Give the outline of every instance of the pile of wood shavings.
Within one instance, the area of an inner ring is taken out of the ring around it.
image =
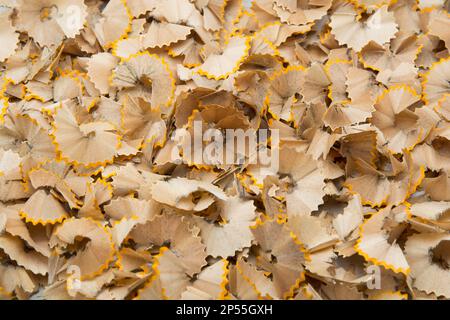
[[[8,299],[450,299],[450,28],[449,1],[437,0],[254,0],[249,8],[239,0],[0,0],[0,120],[0,298]],[[228,129],[267,129],[280,132],[280,154],[278,170],[261,170],[256,164],[206,165],[172,157],[177,144],[169,137],[179,128],[191,133],[194,120],[202,121],[205,128]]]

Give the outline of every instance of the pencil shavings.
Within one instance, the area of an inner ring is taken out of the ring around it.
[[[82,29],[88,15],[87,8],[83,1],[79,0],[68,0],[64,1],[52,0],[40,0],[31,2],[21,1],[17,8],[18,13],[17,24],[19,29],[25,31],[40,45],[44,46],[59,45],[65,37],[70,38],[74,38]]]
[[[442,0],[126,0],[21,0],[1,2],[0,16],[0,300],[168,300],[381,300],[450,299],[450,23],[449,4]]]
[[[275,11],[282,22],[286,22],[290,24],[299,25],[303,25],[320,19],[326,14],[327,10],[331,7],[332,1],[328,0],[314,2],[310,1],[304,5],[295,4],[291,2],[287,1],[275,1],[275,5],[273,6],[273,10]]]
[[[206,56],[203,64],[199,68],[197,72],[201,75],[205,76],[209,79],[219,80],[228,78],[233,73],[237,71],[240,65],[247,56],[250,48],[250,38],[237,36],[229,38],[226,44],[214,44],[209,48],[210,53]]]
[[[377,265],[381,265],[398,273],[398,272],[408,274],[410,270],[408,264],[400,247],[389,233],[391,228],[396,226],[394,221],[393,226],[389,226],[389,215],[393,215],[395,213],[388,208],[375,213],[360,226],[360,236],[355,247],[358,253],[363,256],[366,260],[370,261]],[[388,230],[382,229],[384,228],[389,228]]]
[[[303,246],[287,228],[287,227],[276,221],[267,220],[254,227],[252,231],[257,242],[261,247],[261,254],[258,258],[263,269],[272,274],[272,281],[278,296],[285,298],[289,298],[298,285],[303,281],[304,273],[303,264],[305,260],[305,252]]]
[[[0,51],[0,61],[3,62],[13,54],[16,50],[18,46],[19,39],[19,35],[13,26],[9,17],[8,12],[1,14],[1,31],[0,38],[4,44]]]
[[[57,146],[62,158],[71,163],[81,164],[85,166],[95,166],[103,163],[112,162],[118,150],[120,142],[120,138],[114,125],[108,122],[94,120],[91,122],[81,123],[76,117],[75,110],[70,110],[68,106],[64,105],[55,111],[53,129],[54,142]]]
[[[182,300],[207,300],[222,299],[226,298],[227,292],[225,288],[228,282],[227,276],[229,272],[228,267],[228,260],[220,260],[203,269],[201,273],[198,276],[197,280],[194,281],[192,285],[187,287],[185,292],[182,293]]]
[[[181,40],[185,40],[190,33],[192,28],[185,26],[174,24],[168,23],[164,23],[152,22],[147,32],[144,36],[143,41],[143,46],[146,48],[151,48],[167,46],[173,43],[175,43]]]
[[[88,72],[88,75],[96,88],[100,91],[101,94],[107,94],[110,89],[110,85],[109,80],[111,76],[113,70],[116,66],[118,62],[115,57],[108,53],[98,53],[90,58],[89,64],[87,68]]]
[[[448,298],[449,294],[447,286],[443,285],[448,277],[448,272],[445,271],[448,264],[448,249],[449,241],[448,234],[441,234],[437,233],[433,234],[424,233],[424,234],[413,235],[408,241],[405,248],[407,258],[411,267],[412,276],[414,280],[413,285],[417,288],[427,293],[431,293]]]
[[[255,208],[251,201],[244,201],[235,197],[230,199],[217,201],[217,214],[219,214],[215,221],[208,221],[204,219],[198,219],[197,224],[200,229],[201,236],[205,238],[204,242],[207,246],[207,253],[215,258],[217,256],[225,258],[234,255],[236,251],[241,250],[246,247],[250,247],[253,237],[249,229],[254,223],[255,215]],[[230,234],[240,234],[235,237],[231,237]]]
[[[131,24],[132,18],[130,10],[127,5],[127,2],[123,0],[114,0],[108,2],[101,12],[97,13],[94,19],[95,23],[92,27],[98,41],[104,48],[108,48],[112,46],[114,42],[126,37],[131,30]]]
[[[169,105],[173,97],[175,86],[172,73],[165,61],[157,56],[147,53],[142,52],[131,56],[119,64],[113,71],[111,78],[111,84],[117,87],[127,93],[135,96],[139,96],[151,103],[154,108],[162,108]]]
[[[362,18],[354,7],[353,4],[344,2],[332,15],[330,25],[332,33],[340,44],[344,44],[358,52],[371,41],[373,41],[381,45],[389,41],[395,34],[398,31],[396,22],[393,13],[389,12],[387,6],[383,6],[378,9],[364,21],[360,20]]]
[[[79,271],[79,276],[83,279],[88,279],[100,274],[106,269],[114,257],[115,251],[111,240],[111,236],[107,230],[98,223],[91,219],[85,218],[78,219],[74,218],[65,221],[62,225],[60,225],[57,229],[50,240],[50,246],[63,252],[72,250],[69,245],[81,245],[80,239],[87,239],[88,241],[84,243],[84,249],[68,259],[67,263],[78,267]]]
[[[449,93],[449,80],[450,59],[446,58],[434,63],[428,72],[424,74],[423,87],[423,92],[424,98],[426,102],[432,104],[442,99],[444,95]]]
[[[184,268],[187,275],[192,276],[200,271],[205,262],[206,255],[205,252],[205,247],[201,242],[201,238],[196,235],[195,229],[183,220],[183,218],[175,215],[166,215],[162,216],[157,216],[144,224],[137,224],[130,233],[128,237],[141,246],[165,246],[176,254],[180,265]]]
[[[422,135],[427,133],[421,132],[422,128],[418,128],[416,120],[420,118],[408,108],[421,99],[412,88],[406,87],[392,87],[378,97],[375,107],[375,111],[372,117],[372,123],[383,132],[385,138],[388,142],[387,147],[395,153],[401,152],[401,149],[405,148],[410,149],[420,141]],[[403,118],[405,122],[411,123],[410,129],[406,123],[401,124]],[[384,121],[390,119],[394,121],[389,124]]]

